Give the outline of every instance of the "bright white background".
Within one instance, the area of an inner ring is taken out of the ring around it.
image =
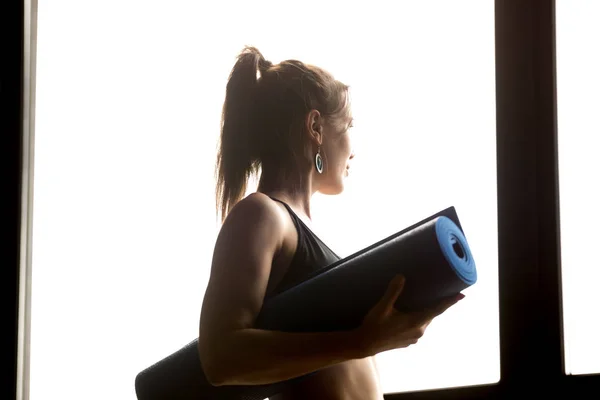
[[[562,265],[564,308],[566,372],[573,374],[600,373],[600,323],[596,309],[600,301],[598,282],[600,278],[600,264],[597,254],[597,232],[595,227],[600,223],[598,208],[600,201],[600,156],[600,121],[598,117],[600,110],[600,28],[597,21],[600,17],[600,2],[592,0],[563,0],[557,2],[557,77],[559,158],[561,217]]]
[[[479,283],[465,291],[467,298],[434,322],[418,346],[378,355],[385,392],[490,383],[499,380],[497,264],[494,33],[493,1],[307,1],[291,4],[273,1],[231,2],[104,0],[39,0],[32,301],[31,399],[134,399],[135,374],[196,338],[201,304],[210,269],[212,251],[218,228],[214,211],[214,162],[225,83],[236,56],[245,44],[255,45],[273,62],[294,58],[324,67],[352,87],[356,156],[344,195],[314,199],[314,230],[343,257],[448,206],[456,206],[477,263]]]

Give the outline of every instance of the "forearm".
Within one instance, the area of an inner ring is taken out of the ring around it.
[[[292,333],[251,329],[247,329],[233,332],[226,338],[222,338],[219,342],[219,349],[214,349],[214,357],[218,358],[218,362],[213,363],[213,381],[215,385],[252,385],[267,384],[286,380],[301,376],[338,363],[366,356],[357,333],[353,331],[343,332],[317,333]]]

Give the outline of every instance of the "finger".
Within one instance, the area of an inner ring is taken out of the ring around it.
[[[432,321],[430,318],[429,320],[425,321],[421,326],[421,328],[423,331],[429,326]]]
[[[398,297],[401,293],[404,287],[405,279],[402,275],[396,275],[391,281],[382,299],[382,303],[387,312],[392,309]]]

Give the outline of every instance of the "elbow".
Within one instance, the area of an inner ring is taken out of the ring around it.
[[[225,379],[223,379],[222,375],[217,374],[212,371],[211,372],[205,371],[205,376],[207,380],[208,383],[212,386],[216,387],[223,386],[227,384]]]
[[[206,363],[203,359],[202,363],[204,375],[208,383],[212,386],[218,387],[219,386],[224,386],[226,383],[222,373],[221,375],[214,367],[209,367],[210,364]]]
[[[228,378],[227,371],[222,362],[219,362],[219,357],[215,355],[213,351],[207,351],[205,346],[201,352],[200,347],[200,343],[198,348],[202,370],[207,381],[210,385],[215,387],[227,385],[232,380]]]

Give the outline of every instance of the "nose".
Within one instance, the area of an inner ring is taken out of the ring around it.
[[[355,156],[355,152],[356,151],[352,150],[349,158],[351,161]]]

